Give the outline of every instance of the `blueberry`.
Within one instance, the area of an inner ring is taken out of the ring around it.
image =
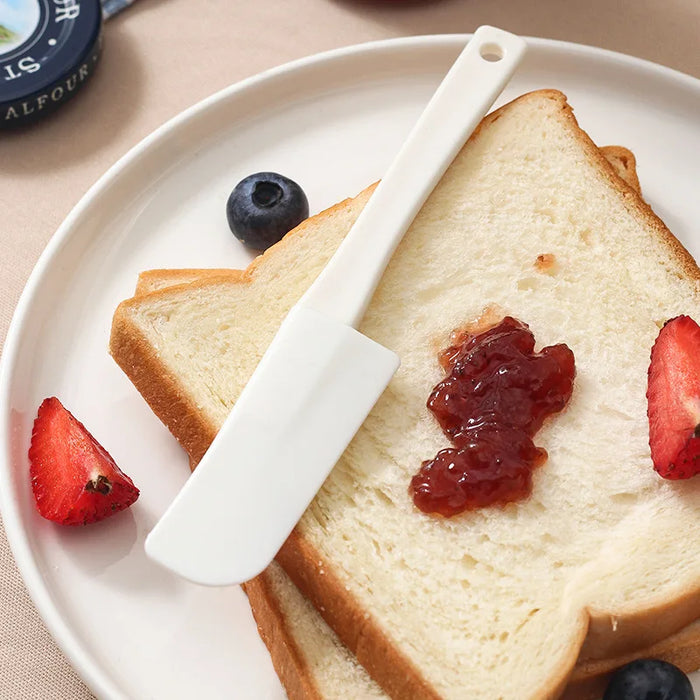
[[[279,241],[286,233],[308,217],[309,211],[308,200],[301,187],[295,182],[279,174],[272,172],[260,172],[248,176],[239,182],[229,196],[226,207],[227,220],[232,233],[247,246],[262,251]]]
[[[680,669],[669,663],[658,660],[642,659],[632,662],[618,669],[612,677],[602,700],[694,700],[695,696],[689,679]]]

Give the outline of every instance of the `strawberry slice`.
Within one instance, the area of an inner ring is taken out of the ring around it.
[[[692,318],[682,315],[667,321],[661,330],[651,352],[647,391],[650,447],[654,469],[663,477],[669,479],[687,479],[700,472],[700,327]]]
[[[87,430],[55,397],[44,399],[34,423],[29,453],[31,482],[39,513],[45,518],[66,525],[81,525],[98,521],[128,507],[138,498],[139,492],[129,477],[122,472],[108,453]]]

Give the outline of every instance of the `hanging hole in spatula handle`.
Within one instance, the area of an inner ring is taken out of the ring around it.
[[[503,59],[505,52],[503,48],[498,43],[490,42],[481,46],[479,50],[481,57],[488,62],[497,62]]]

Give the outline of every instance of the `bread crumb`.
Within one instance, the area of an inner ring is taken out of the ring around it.
[[[552,272],[556,261],[554,255],[550,253],[545,253],[537,256],[535,263],[535,267],[538,271],[543,272]]]

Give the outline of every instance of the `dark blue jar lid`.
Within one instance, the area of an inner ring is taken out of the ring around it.
[[[73,96],[88,80],[97,62],[101,46],[102,8],[99,0],[1,0],[0,5],[0,129],[24,124],[47,114]]]

